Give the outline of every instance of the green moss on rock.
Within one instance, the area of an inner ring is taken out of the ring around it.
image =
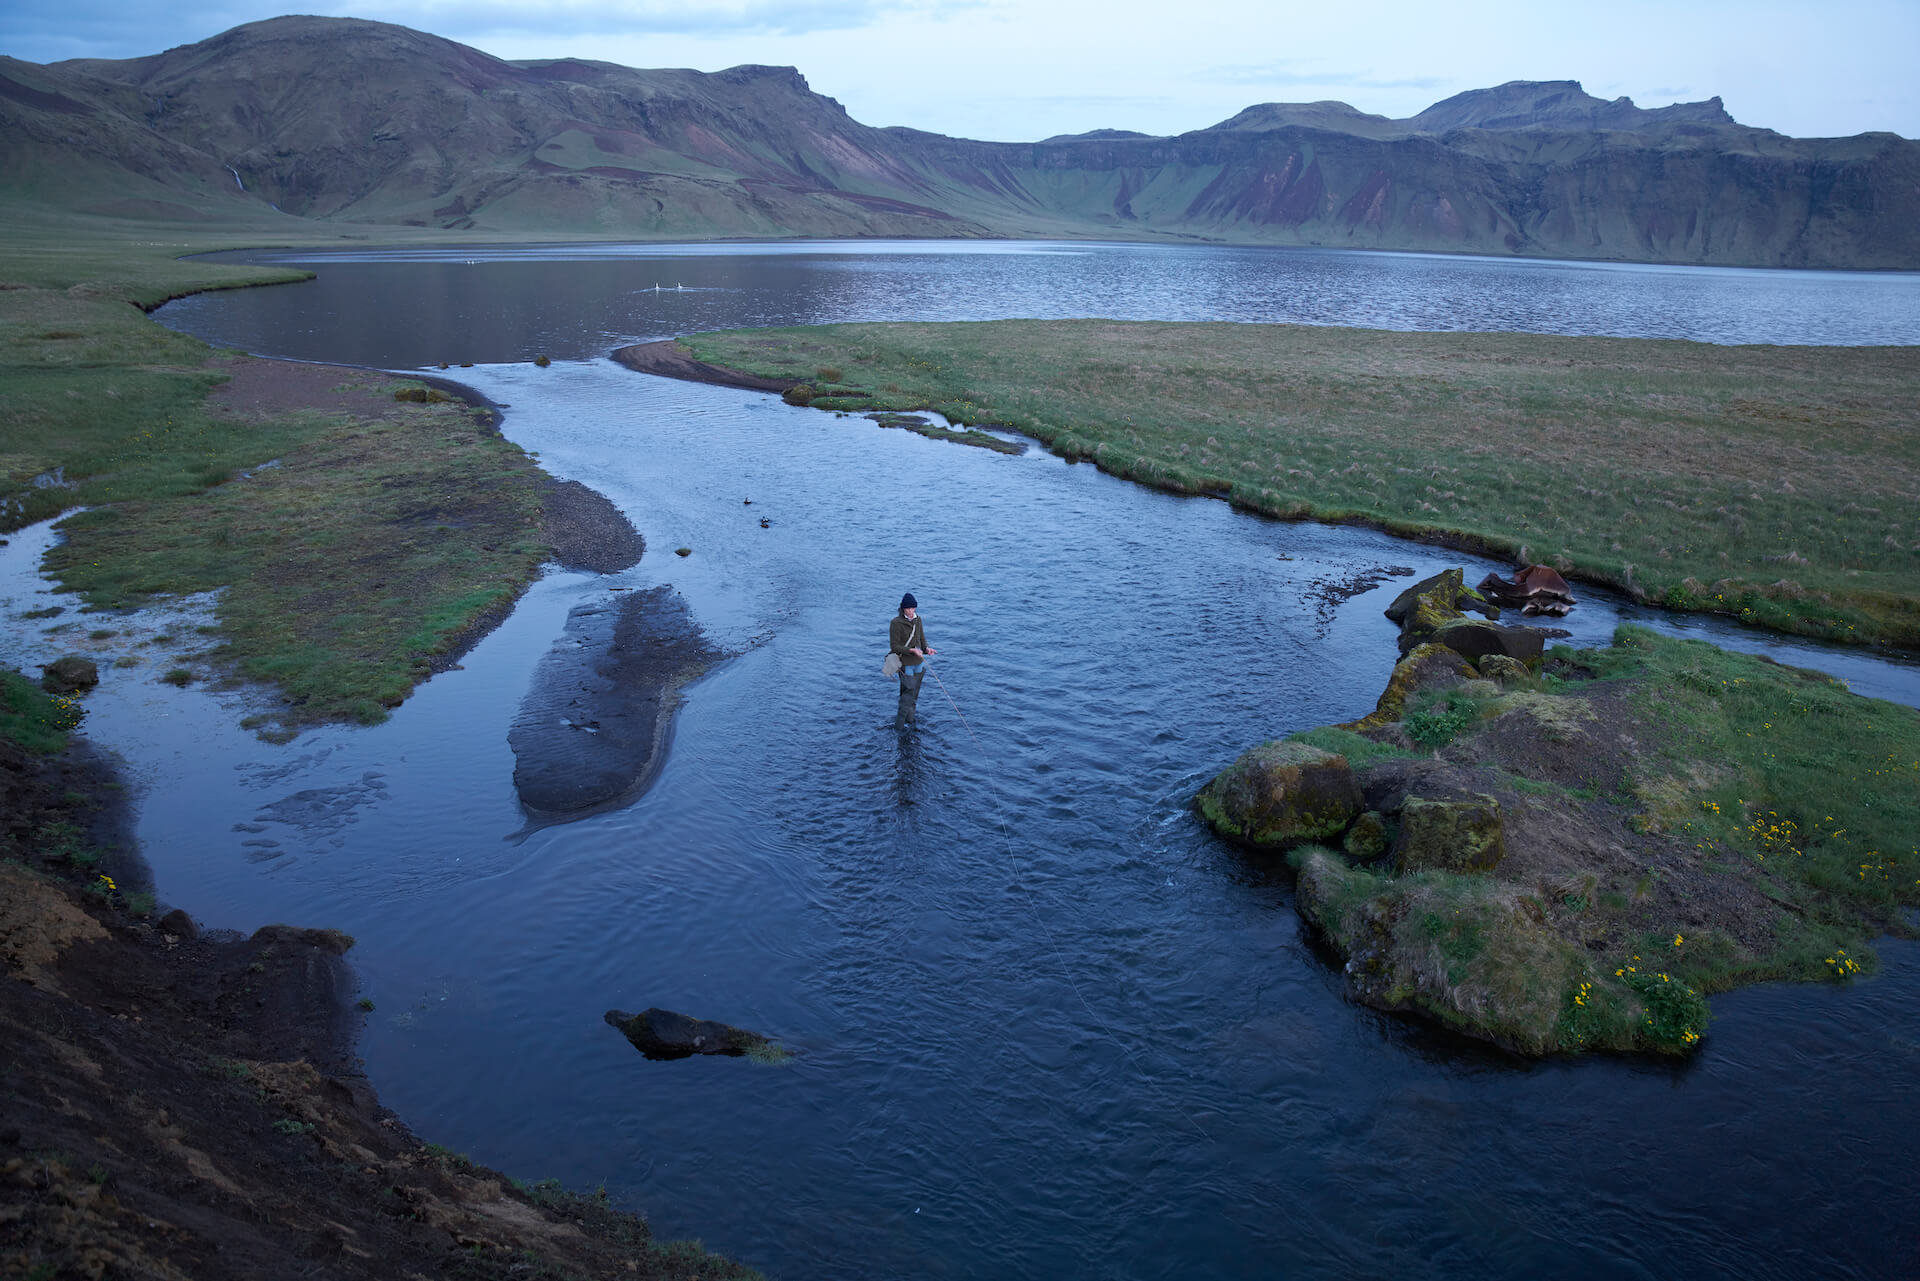
[[[1416,647],[1396,664],[1374,712],[1341,728],[1364,732],[1400,721],[1410,698],[1422,689],[1445,689],[1476,678],[1477,674],[1467,660],[1445,646],[1426,644]]]
[[[1484,871],[1497,865],[1505,855],[1500,803],[1490,795],[1481,794],[1470,800],[1432,800],[1408,796],[1401,810],[1399,832],[1392,848],[1397,873],[1432,869],[1458,872]]]
[[[1362,811],[1361,792],[1345,757],[1298,742],[1269,742],[1247,751],[1195,798],[1200,814],[1218,834],[1251,847],[1278,849],[1338,838]]]
[[[1504,687],[1511,687],[1525,682],[1530,674],[1524,663],[1503,653],[1489,653],[1480,659],[1477,666],[1482,676]]]
[[[1377,811],[1367,811],[1358,818],[1347,831],[1343,844],[1343,848],[1348,857],[1360,862],[1369,862],[1378,858],[1388,850],[1390,843],[1387,828],[1383,818]]]

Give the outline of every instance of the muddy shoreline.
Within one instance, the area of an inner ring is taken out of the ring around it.
[[[800,384],[800,379],[776,379],[747,374],[704,363],[694,358],[678,345],[677,340],[670,339],[618,348],[611,353],[613,359],[634,371],[706,384],[780,393]]]

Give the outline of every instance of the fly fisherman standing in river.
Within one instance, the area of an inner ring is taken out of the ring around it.
[[[917,601],[910,592],[903,595],[897,616],[889,623],[889,649],[902,662],[898,676],[900,689],[896,728],[903,728],[914,722],[918,694],[924,677],[926,657],[937,652],[926,641],[922,622],[917,615]]]

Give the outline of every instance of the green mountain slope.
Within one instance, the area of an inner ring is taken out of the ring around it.
[[[88,212],[208,220],[281,213],[306,220],[500,232],[636,236],[1115,236],[1774,266],[1920,268],[1920,144],[1890,134],[1803,141],[1738,125],[1716,100],[1649,110],[1589,97],[1575,82],[1520,82],[1458,95],[1404,121],[1363,114],[1342,103],[1261,104],[1210,128],[1164,139],[1107,129],[1028,144],[986,143],[858,123],[790,68],[738,67],[726,71],[640,70],[576,59],[512,63],[406,27],[348,19],[288,17],[253,24],[147,58],[38,65],[0,58],[0,157],[7,195]]]

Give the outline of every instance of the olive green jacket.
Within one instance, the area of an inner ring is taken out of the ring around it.
[[[922,619],[916,618],[910,621],[902,615],[896,615],[889,624],[889,648],[894,654],[898,655],[905,666],[913,666],[925,660],[909,652],[910,648],[918,648],[924,652],[929,648],[924,632]]]

